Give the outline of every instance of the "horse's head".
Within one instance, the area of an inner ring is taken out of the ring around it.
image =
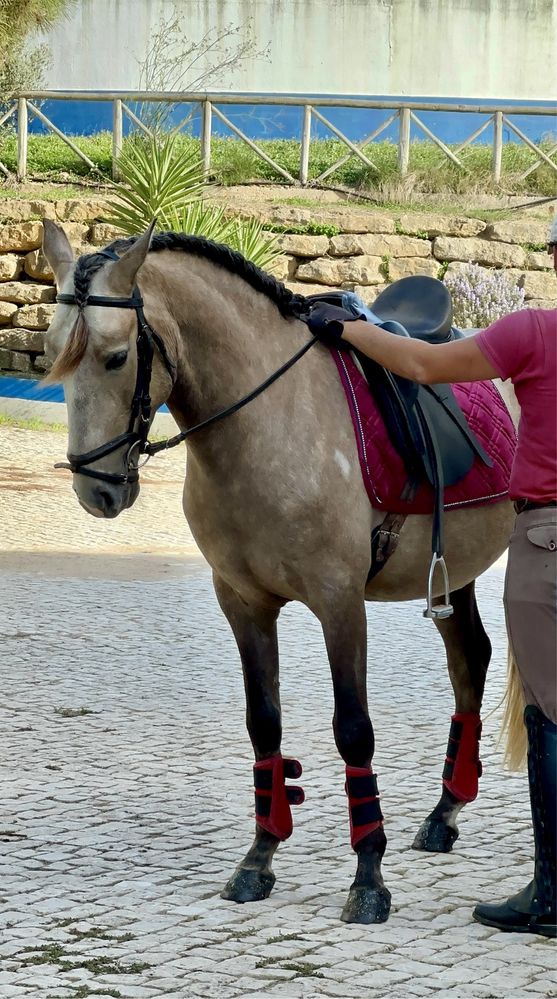
[[[169,373],[172,366],[158,337],[146,323],[137,286],[137,278],[148,251],[152,233],[152,227],[118,257],[94,253],[76,261],[63,229],[45,220],[43,249],[56,278],[59,303],[46,337],[46,353],[54,363],[49,379],[63,381],[68,413],[69,465],[73,473],[73,486],[82,507],[94,516],[112,518],[133,504],[139,492],[137,465],[150,422],[158,406],[167,399],[173,382]],[[161,350],[166,367],[159,361],[156,346]]]

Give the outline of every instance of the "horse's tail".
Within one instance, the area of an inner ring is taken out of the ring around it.
[[[525,768],[527,756],[527,733],[523,718],[525,705],[523,689],[514,655],[509,643],[508,652],[507,686],[504,701],[504,712],[500,738],[506,740],[505,753],[504,757],[506,765],[513,770],[521,770]]]

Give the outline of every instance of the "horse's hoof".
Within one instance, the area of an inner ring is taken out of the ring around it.
[[[448,825],[439,820],[428,819],[423,823],[416,836],[412,845],[413,849],[429,852],[436,852],[447,853],[451,851],[454,843],[457,839],[459,835],[459,830]]]
[[[264,871],[239,867],[220,894],[221,898],[241,903],[264,900],[269,896],[275,883],[275,875],[270,871]]]
[[[343,921],[349,923],[371,924],[386,922],[389,916],[391,903],[391,894],[386,888],[374,889],[367,887],[351,887],[348,898],[341,915]]]

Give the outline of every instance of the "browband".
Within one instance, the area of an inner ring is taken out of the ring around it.
[[[141,296],[133,294],[131,298],[113,298],[106,296],[88,296],[82,308],[90,305],[95,306],[129,309],[143,308],[143,300]],[[56,302],[61,304],[78,305],[76,296],[71,294],[58,294],[56,297]]]

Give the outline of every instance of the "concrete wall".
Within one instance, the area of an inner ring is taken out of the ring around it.
[[[195,41],[212,29],[240,24],[255,39],[258,50],[269,46],[269,58],[252,59],[210,83],[213,89],[237,91],[464,97],[557,100],[557,3],[553,0],[175,0],[189,37]],[[80,0],[72,20],[59,23],[48,36],[53,62],[46,79],[52,89],[133,89],[139,85],[139,67],[160,17],[171,14],[174,0]]]

